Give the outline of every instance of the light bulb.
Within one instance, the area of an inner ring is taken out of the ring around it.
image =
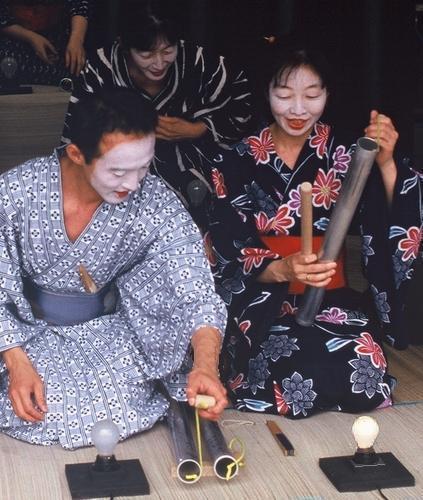
[[[119,429],[110,419],[106,419],[95,423],[92,429],[91,434],[91,438],[93,443],[97,450],[99,456],[104,456],[109,457],[113,455],[115,447],[119,440]]]
[[[379,427],[375,419],[371,417],[367,416],[361,416],[356,419],[352,427],[352,431],[355,440],[359,449],[365,449],[372,448],[377,436],[379,432]]]
[[[12,80],[15,77],[17,69],[17,61],[12,57],[6,57],[0,61],[0,69],[1,71],[8,80]]]
[[[194,180],[190,181],[187,187],[187,192],[191,202],[192,206],[199,206],[204,199],[207,193],[207,188],[206,184],[199,179]]]

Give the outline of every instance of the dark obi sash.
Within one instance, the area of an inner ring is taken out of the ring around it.
[[[24,294],[31,305],[33,313],[36,318],[44,320],[48,323],[54,325],[66,326],[73,325],[85,322],[107,314],[115,313],[117,301],[119,296],[117,288],[114,282],[105,285],[96,293],[55,292],[41,287],[28,278],[23,278],[24,290]]]

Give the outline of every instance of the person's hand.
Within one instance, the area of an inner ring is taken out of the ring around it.
[[[379,151],[376,157],[376,162],[380,169],[388,168],[394,162],[393,155],[394,149],[399,136],[390,118],[374,110],[372,110],[370,114],[370,120],[369,124],[364,131],[366,136],[378,141],[379,147]]]
[[[52,43],[46,38],[38,33],[32,32],[28,40],[32,47],[36,55],[44,62],[51,65],[58,61],[58,54],[56,49]]]
[[[67,45],[65,52],[65,65],[69,70],[72,75],[78,76],[85,64],[86,60],[86,56],[84,47],[82,42],[75,40],[71,37]]]
[[[33,367],[26,354],[21,348],[17,347],[3,352],[3,357],[9,373],[9,387],[8,394],[14,411],[16,415],[24,420],[32,422],[38,422],[44,420],[44,413],[48,412],[44,394],[44,386],[40,377]]]
[[[199,410],[199,415],[203,418],[210,420],[217,421],[228,403],[226,396],[227,392],[220,381],[217,371],[197,368],[194,367],[188,377],[188,383],[186,391],[188,402],[193,407],[195,403],[195,398],[198,394],[202,394],[214,397],[217,403],[211,408]]]
[[[258,281],[270,283],[281,282],[288,282],[299,281],[306,285],[310,285],[316,287],[324,287],[328,285],[336,271],[336,262],[331,261],[319,262],[316,254],[305,255],[298,252],[278,260],[272,261],[262,273],[257,277]]]
[[[207,130],[205,123],[200,121],[196,122],[191,122],[181,118],[165,116],[160,115],[158,119],[158,124],[156,128],[156,138],[159,139],[171,141],[178,141],[186,139],[196,139],[203,135]]]

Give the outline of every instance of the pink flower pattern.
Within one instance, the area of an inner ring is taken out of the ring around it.
[[[280,317],[282,317],[286,315],[294,315],[296,312],[298,308],[297,307],[293,307],[288,301],[284,301],[282,304],[280,313]]]
[[[347,314],[340,309],[336,307],[332,307],[327,310],[323,310],[322,314],[317,315],[315,319],[318,321],[322,321],[331,323],[336,324],[344,324],[347,319]]]
[[[252,154],[256,163],[260,163],[264,164],[268,162],[270,158],[270,153],[275,153],[275,149],[269,128],[264,128],[260,134],[259,137],[255,136],[250,136],[248,139],[248,143]]]
[[[333,202],[335,202],[339,194],[341,186],[341,181],[336,178],[336,171],[331,168],[326,175],[323,169],[319,169],[319,170],[313,185],[312,191],[313,203],[316,207],[324,206],[324,208],[328,210]]]
[[[242,257],[239,257],[238,260],[243,263],[243,272],[248,275],[254,267],[256,268],[261,265],[265,258],[278,259],[279,255],[266,249],[258,248],[245,248],[241,250]]]
[[[330,126],[326,124],[320,123],[319,122],[315,124],[315,129],[316,135],[310,138],[309,142],[309,146],[316,149],[316,154],[320,160],[322,159],[325,152],[327,140],[328,140],[330,132]]]
[[[387,364],[382,350],[380,346],[376,343],[374,341],[370,333],[366,332],[361,332],[360,337],[354,340],[358,345],[354,349],[358,354],[370,356],[372,364],[377,368],[385,368]]]
[[[254,215],[255,219],[256,227],[260,234],[266,234],[273,230],[277,234],[285,234],[285,235],[289,233],[288,229],[294,225],[295,221],[290,215],[290,210],[288,204],[284,204],[279,206],[278,210],[275,216],[269,219],[267,215],[262,211]]]
[[[289,196],[288,207],[298,216],[300,215],[301,199],[300,191],[300,187],[297,188],[299,189],[293,189],[289,192]]]
[[[224,177],[222,173],[216,168],[212,168],[212,181],[215,187],[217,198],[226,198],[227,194],[227,189],[224,182]]]
[[[343,145],[339,145],[336,149],[332,157],[334,161],[333,164],[333,168],[337,171],[341,173],[346,173],[348,169],[351,159],[351,155],[347,152],[345,147]]]
[[[422,233],[420,228],[414,226],[407,229],[407,238],[402,239],[399,241],[398,248],[404,252],[402,256],[402,260],[405,261],[409,260],[411,258],[417,258],[422,238]]]

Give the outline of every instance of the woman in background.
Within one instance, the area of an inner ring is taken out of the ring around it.
[[[0,60],[6,57],[13,57],[18,63],[20,83],[58,85],[63,77],[78,76],[85,63],[85,55],[84,42],[88,25],[88,18],[91,5],[91,0],[0,0],[0,56]]]
[[[293,418],[306,417],[323,410],[355,412],[368,411],[391,402],[391,383],[384,354],[378,339],[381,325],[390,342],[401,348],[406,343],[399,313],[409,280],[412,263],[417,258],[421,235],[421,176],[393,159],[393,152],[398,136],[390,118],[373,110],[364,135],[379,140],[380,149],[358,213],[363,240],[363,258],[379,318],[379,322],[371,322],[364,309],[361,295],[347,287],[344,275],[343,255],[337,262],[319,262],[317,254],[351,160],[353,146],[340,142],[330,126],[320,121],[328,99],[329,69],[321,54],[304,50],[278,51],[266,88],[272,119],[258,133],[248,137],[233,150],[217,157],[212,172],[216,194],[211,212],[210,231],[206,237],[218,291],[228,306],[229,318],[224,347],[225,375],[235,407],[239,409],[283,414]],[[313,254],[307,256],[300,253],[300,184],[306,181],[312,183],[313,221]],[[311,327],[300,327],[295,320],[295,313],[306,284],[327,289],[322,307]]]
[[[245,73],[231,68],[223,57],[213,57],[200,47],[180,39],[176,25],[172,18],[170,4],[165,2],[139,2],[127,7],[122,12],[118,39],[110,46],[101,48],[90,56],[87,64],[78,81],[70,101],[64,132],[64,142],[69,134],[68,125],[74,103],[83,95],[94,92],[103,87],[125,87],[134,88],[151,101],[159,114],[159,122],[156,132],[156,155],[151,168],[152,173],[159,175],[179,196],[188,208],[198,225],[205,227],[206,193],[212,190],[209,178],[209,164],[206,160],[219,145],[228,145],[239,141],[245,134],[251,118],[251,96]]]

